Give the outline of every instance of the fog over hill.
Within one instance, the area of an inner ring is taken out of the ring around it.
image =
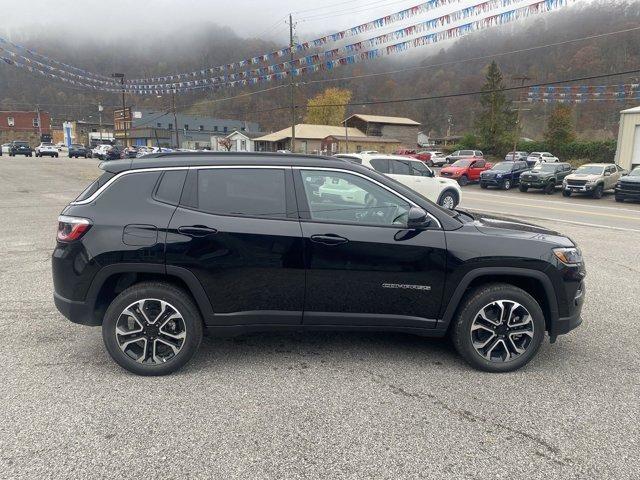
[[[352,89],[355,102],[439,95],[478,90],[483,82],[483,68],[494,54],[510,85],[512,75],[523,74],[541,82],[638,68],[640,57],[638,31],[507,55],[498,54],[608,32],[637,27],[640,19],[640,2],[580,2],[574,6],[507,26],[476,33],[462,39],[416,49],[409,53],[306,76],[297,91],[297,103],[304,104],[306,99],[330,85]],[[254,28],[240,27],[231,10],[220,11],[218,15],[197,15],[198,7],[209,13],[201,3],[195,1],[189,21],[163,22],[153,31],[149,19],[137,21],[135,14],[122,16],[118,23],[112,25],[111,17],[90,17],[78,29],[66,31],[63,27],[9,31],[10,38],[53,58],[100,73],[123,71],[130,77],[164,75],[228,63],[282,47],[288,31],[283,18],[275,19],[281,12],[264,14],[270,21],[260,21]],[[2,65],[0,69],[0,106],[13,109],[32,108],[37,102],[57,119],[80,118],[95,114],[98,102],[111,107],[119,104],[119,96],[69,88],[65,83],[48,80]],[[178,96],[180,110],[259,121],[268,129],[280,128],[289,123],[289,112],[271,110],[288,104],[288,89],[280,88],[270,92],[224,101],[215,100],[252,91],[236,89],[192,93]],[[426,130],[436,134],[444,134],[447,114],[454,115],[454,132],[461,132],[472,126],[477,97],[466,97],[350,108],[350,113],[357,112],[408,115],[423,123]],[[613,137],[619,109],[632,104],[616,102],[595,102],[575,107],[575,117],[581,135]],[[543,127],[547,107],[543,105],[526,106],[524,127],[526,136],[539,137]],[[336,17],[319,24],[298,24],[298,40],[307,40],[324,31],[330,31],[332,20],[339,29]],[[170,98],[129,98],[129,102],[168,110]],[[599,80],[597,84],[632,82],[628,77]],[[177,3],[164,0],[153,4],[164,12]],[[380,2],[368,2],[379,5],[377,11],[395,10],[406,5],[385,6]],[[351,20],[369,20],[370,13],[353,13]],[[371,75],[402,68],[408,71],[388,75]],[[255,86],[253,91],[280,84],[272,83]],[[354,80],[335,80],[350,76],[365,76]],[[475,61],[458,61],[478,57],[488,57]],[[114,30],[108,35],[99,33],[103,29]]]

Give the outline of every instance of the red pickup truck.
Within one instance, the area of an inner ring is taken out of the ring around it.
[[[440,176],[457,180],[460,185],[464,186],[471,182],[478,182],[482,172],[493,167],[492,163],[487,162],[482,158],[476,157],[458,160],[450,166],[443,168],[440,172]]]
[[[430,166],[432,166],[431,161],[431,154],[427,152],[422,152],[418,153],[416,150],[406,149],[400,149],[395,152],[395,155],[401,156],[405,156],[417,159],[422,161],[426,163]]]

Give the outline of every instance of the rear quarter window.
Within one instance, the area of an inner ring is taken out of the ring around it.
[[[89,185],[85,189],[76,199],[75,202],[83,201],[90,197],[101,187],[106,184],[109,180],[115,176],[115,174],[110,172],[105,172]]]
[[[162,175],[155,192],[154,198],[159,201],[173,205],[178,205],[183,188],[185,180],[187,174],[187,170],[175,170],[171,171],[167,171]]]

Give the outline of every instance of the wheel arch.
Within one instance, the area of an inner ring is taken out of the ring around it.
[[[461,307],[463,299],[468,292],[479,286],[491,283],[507,283],[522,289],[534,297],[539,304],[545,316],[545,323],[547,331],[551,331],[552,326],[559,318],[558,304],[553,285],[548,276],[541,271],[514,267],[488,267],[477,269],[467,273],[458,284],[444,311],[439,329],[448,330],[455,315]]]
[[[449,192],[455,195],[456,199],[457,200],[456,205],[460,203],[461,199],[461,195],[459,191],[455,188],[452,186],[446,186],[439,195],[437,200],[437,204],[440,205],[441,202],[446,193]]]
[[[118,264],[102,268],[96,275],[87,294],[87,304],[90,306],[92,325],[100,325],[108,306],[122,291],[135,284],[148,281],[158,281],[171,284],[190,294],[199,310],[203,320],[210,318],[213,314],[213,309],[208,297],[201,284],[194,274],[188,270],[180,267],[168,266],[161,264]]]

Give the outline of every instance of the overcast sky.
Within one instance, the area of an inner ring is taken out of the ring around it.
[[[186,26],[204,21],[209,21],[228,26],[243,37],[260,37],[287,43],[288,29],[285,18],[290,12],[294,14],[299,40],[311,40],[315,34],[333,32],[389,14],[420,3],[419,0],[232,0],[10,0],[0,0],[0,30],[7,35],[43,28],[55,28],[62,36],[69,25],[74,30],[85,30],[96,36],[110,37],[119,35],[124,29],[161,35],[163,26]],[[478,3],[477,0],[461,0],[460,4],[454,4],[432,12],[436,15],[458,9],[468,4]]]

